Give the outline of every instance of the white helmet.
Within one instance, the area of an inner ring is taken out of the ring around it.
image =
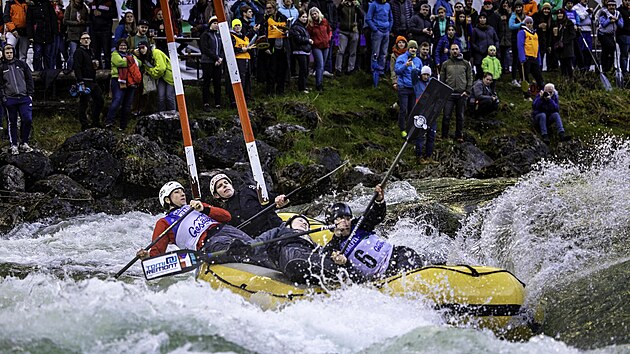
[[[160,190],[159,195],[159,200],[163,208],[165,205],[164,199],[165,197],[169,197],[171,193],[177,189],[184,189],[184,188],[179,182],[175,181],[170,181],[165,184]]]
[[[220,173],[212,177],[212,178],[209,185],[210,189],[211,195],[214,195],[216,190],[215,185],[222,179],[226,179],[231,185],[232,183],[232,181],[226,174]]]

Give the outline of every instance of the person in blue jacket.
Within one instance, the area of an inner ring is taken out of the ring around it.
[[[417,82],[422,66],[422,62],[417,55],[418,45],[416,41],[412,40],[408,42],[408,48],[406,52],[397,57],[394,68],[397,77],[397,89],[399,101],[399,107],[398,122],[402,137],[406,138],[407,134],[406,129],[406,124],[407,116],[412,110],[416,101],[416,96],[414,90],[414,81]]]
[[[371,32],[372,58],[372,64],[373,80],[374,88],[378,86],[379,77],[384,73],[386,56],[388,51],[390,33],[393,25],[393,16],[390,5],[386,0],[375,0],[369,4],[368,11],[365,20],[366,25],[370,28]]]
[[[548,132],[548,127],[553,126],[556,128],[560,141],[567,141],[571,139],[565,132],[559,112],[559,103],[558,94],[553,84],[549,83],[545,85],[544,90],[540,91],[532,103],[532,116],[533,122],[540,131],[543,141],[547,144],[551,143]]]
[[[450,49],[452,44],[456,44],[461,48],[461,43],[459,38],[455,37],[456,31],[454,25],[449,24],[446,28],[446,34],[440,38],[436,46],[435,53],[435,63],[438,68],[440,68],[442,63],[448,60],[450,56]]]

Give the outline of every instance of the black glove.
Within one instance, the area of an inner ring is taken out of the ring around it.
[[[231,255],[245,255],[250,249],[250,248],[249,244],[239,239],[234,239],[230,244],[227,250],[226,254]]]

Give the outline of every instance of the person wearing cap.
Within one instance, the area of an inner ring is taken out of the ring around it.
[[[560,61],[561,74],[566,77],[573,78],[573,63],[575,59],[574,44],[576,37],[575,24],[567,17],[567,13],[565,9],[561,9],[557,14],[557,19],[555,27],[551,30],[553,34],[552,39],[553,46],[556,56]]]
[[[133,53],[141,60],[145,75],[149,75],[156,83],[158,98],[157,107],[159,112],[172,110],[176,110],[176,97],[171,62],[169,56],[157,48],[153,49],[147,41],[139,41],[137,50]]]
[[[250,38],[245,35],[242,30],[243,26],[241,20],[237,19],[233,19],[231,25],[232,25],[232,29],[230,33],[240,78],[243,88],[245,99],[249,101],[251,98],[251,56],[250,51],[253,51],[249,46]],[[228,90],[231,105],[234,109],[236,105],[235,97],[232,90]]]
[[[518,34],[521,30],[525,17],[526,17],[523,11],[523,4],[521,0],[516,0],[513,5],[513,11],[510,17],[508,25],[511,33],[512,57],[511,74],[512,72],[512,85],[518,87],[522,78],[522,68],[519,60],[518,53],[519,51],[517,38]]]
[[[396,60],[395,65],[395,72],[397,76],[398,89],[397,87],[399,103],[398,123],[402,138],[406,138],[407,134],[406,128],[407,124],[407,116],[412,111],[416,101],[416,95],[414,91],[414,84],[416,84],[423,64],[417,55],[418,49],[418,43],[412,40],[408,42],[406,53],[401,54]]]
[[[331,254],[325,251],[314,242],[308,234],[297,236],[298,233],[310,230],[310,222],[305,215],[296,214],[280,225],[265,232],[256,238],[256,243],[285,238],[279,241],[269,243],[263,246],[276,269],[280,271],[291,281],[299,284],[316,285],[323,285],[340,283],[347,279],[360,283],[364,280],[360,273],[349,267],[349,263],[342,265],[335,263]]]
[[[140,42],[145,42],[150,43],[150,39],[148,36],[149,23],[146,19],[142,19],[138,21],[136,33],[128,38],[128,44],[130,48],[137,48]]]
[[[434,119],[428,129],[420,130],[418,137],[415,142],[415,150],[416,162],[422,165],[437,163],[432,158],[432,156],[434,149],[437,126],[437,119]],[[414,86],[417,100],[427,87],[432,75],[432,69],[428,66],[423,66],[421,70],[421,74],[417,85]]]
[[[203,75],[202,80],[202,101],[204,111],[208,112],[211,110],[210,105],[210,86],[212,83],[213,89],[214,108],[221,108],[221,84],[223,69],[223,65],[225,58],[223,45],[219,31],[218,20],[216,16],[212,16],[209,21],[209,29],[201,34],[200,43],[201,58],[200,62],[202,66]]]
[[[502,66],[499,59],[497,57],[497,51],[496,46],[492,45],[488,47],[488,55],[483,59],[481,67],[481,73],[492,73],[493,81],[491,87],[492,90],[495,91],[495,80],[500,79],[502,72]]]
[[[390,77],[394,90],[397,90],[398,86],[397,77],[395,70],[395,64],[398,57],[403,54],[407,52],[407,48],[408,40],[403,36],[397,36],[394,44],[391,49],[390,62]]]
[[[624,26],[623,18],[620,12],[616,10],[616,2],[613,0],[608,0],[605,7],[598,13],[599,25],[597,32],[597,36],[601,44],[602,48],[601,59],[602,71],[606,73],[612,70],[614,62],[614,57],[616,50],[616,43],[615,36],[618,29],[622,29]]]
[[[549,4],[551,8],[551,12],[552,14],[556,14],[563,6],[563,0],[540,0],[539,5],[539,10],[543,8],[541,7],[546,4]]]
[[[251,184],[245,185],[237,191],[235,189],[231,179],[225,173],[218,173],[212,177],[209,185],[210,189],[210,193],[220,206],[229,211],[233,218],[228,223],[236,227],[240,226],[243,222],[262,211],[268,205],[261,205],[259,201],[256,186]],[[274,210],[270,210],[252,220],[249,224],[243,227],[242,230],[253,237],[256,237],[263,232],[275,227],[279,226],[282,222],[281,218],[276,214]],[[269,195],[274,201],[276,208],[281,208],[287,205],[289,201],[284,194],[276,196]]]
[[[555,23],[555,22],[551,13],[551,5],[546,2],[532,18],[534,21],[534,27],[538,36],[541,58],[541,62],[546,62],[546,67],[547,71],[554,70],[558,67],[558,61],[552,48],[552,29]]]
[[[183,186],[178,181],[170,181],[163,185],[159,193],[159,202],[168,214],[156,222],[153,233],[152,240],[156,240],[168,228],[175,222],[179,222],[169,232],[148,251],[142,249],[137,251],[136,255],[142,259],[158,256],[165,253],[169,244],[174,244],[181,249],[188,249],[211,253],[236,248],[241,248],[253,242],[252,238],[243,232],[227,224],[231,218],[229,212],[221,208],[196,200],[187,201],[186,194]],[[268,267],[272,265],[265,251],[260,248],[255,248],[249,252],[229,253],[216,260],[216,263],[239,262],[251,263]],[[184,216],[191,208],[195,210]]]
[[[479,14],[486,14],[486,20],[487,24],[493,28],[498,35],[499,32],[500,25],[501,21],[500,15],[494,10],[494,5],[492,0],[484,0],[482,7]]]
[[[86,112],[91,98],[92,104],[91,119],[92,127],[101,127],[100,116],[104,103],[103,94],[101,89],[96,80],[96,70],[99,66],[99,62],[94,56],[90,47],[91,39],[89,32],[83,32],[80,38],[80,45],[74,53],[74,72],[77,84],[84,87],[83,92],[89,89],[89,94],[80,94],[79,101],[78,115],[81,126],[81,131],[90,128]]]
[[[494,46],[495,48],[499,46],[499,38],[493,27],[487,25],[487,20],[486,13],[484,12],[478,16],[478,21],[477,25],[473,30],[471,43],[472,51],[472,63],[476,69],[476,78],[480,80],[483,74],[482,66],[482,62],[487,53],[490,46]]]
[[[535,80],[539,88],[543,87],[544,83],[541,71],[542,66],[538,36],[534,28],[534,23],[532,17],[525,17],[522,28],[519,32],[517,38],[518,55],[517,57],[524,70],[524,77],[527,81],[530,73],[531,73]],[[524,93],[525,99],[532,101],[529,91]]]
[[[346,203],[338,202],[331,205],[326,211],[326,223],[335,225],[333,239],[322,250],[331,255],[335,263],[344,266],[349,266],[368,280],[375,280],[391,276],[425,266],[429,262],[412,249],[404,246],[395,246],[375,233],[375,227],[385,219],[386,211],[386,204],[383,191],[379,183],[375,188],[376,199],[372,207],[363,218],[361,225],[357,229],[358,219],[354,218],[351,209]]]

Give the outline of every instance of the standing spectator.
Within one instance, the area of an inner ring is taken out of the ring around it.
[[[485,14],[487,19],[487,24],[493,28],[498,35],[499,31],[501,22],[501,17],[494,9],[492,0],[484,0],[482,8],[479,15]]]
[[[435,62],[431,56],[430,49],[430,43],[428,42],[424,42],[420,44],[419,52],[419,56],[423,64],[423,66],[427,66],[431,69],[433,77],[437,77],[436,66]]]
[[[541,10],[543,5],[548,4],[551,6],[551,12],[552,14],[556,14],[563,6],[563,0],[540,0],[539,5],[538,5]]]
[[[252,0],[236,0],[230,8],[230,12],[233,14],[234,18],[243,18],[243,12],[242,8],[247,5],[253,12],[255,20],[256,18],[256,23],[260,23],[263,19],[266,13],[264,4],[259,3],[258,1]]]
[[[532,117],[534,125],[539,129],[543,140],[548,145],[550,142],[548,131],[549,126],[555,125],[560,141],[567,141],[571,139],[571,136],[566,135],[559,112],[559,103],[558,94],[553,84],[549,83],[537,95],[532,104]]]
[[[458,48],[458,55],[459,53],[459,47],[461,43],[459,39],[455,37],[456,32],[454,25],[449,25],[446,30],[446,34],[438,41],[435,52],[435,61],[438,68],[440,68],[443,63],[448,60],[451,53],[450,49],[453,44],[457,44]]]
[[[394,45],[391,50],[392,50],[390,57],[390,77],[394,90],[398,90],[398,82],[397,75],[395,70],[395,66],[397,58],[401,55],[407,52],[407,43],[408,45],[407,39],[403,36],[398,36]]]
[[[468,61],[464,60],[459,48],[458,44],[455,43],[450,46],[450,58],[442,65],[440,73],[440,80],[454,89],[444,108],[441,135],[444,140],[448,138],[450,118],[454,109],[456,113],[456,122],[455,139],[459,142],[463,142],[463,135],[464,113],[467,99],[470,95],[473,81],[471,64]]]
[[[54,64],[53,58],[54,40],[55,36],[58,32],[57,18],[54,9],[48,0],[36,0],[27,8],[27,35],[33,44],[33,65],[34,71],[40,71],[44,69],[54,69]]]
[[[231,40],[236,59],[238,70],[242,84],[245,98],[247,100],[251,100],[251,83],[250,60],[251,60],[249,43],[250,39],[242,31],[242,22],[238,19],[233,19],[232,23]],[[232,90],[228,90],[232,107],[236,108],[236,101]]]
[[[488,55],[483,59],[481,67],[483,73],[488,73],[492,74],[493,79],[491,87],[492,91],[495,91],[495,80],[499,80],[502,73],[502,67],[500,61],[496,56],[497,52],[495,45],[488,46]]]
[[[391,32],[392,37],[401,36],[408,36],[409,30],[411,23],[411,19],[413,15],[413,6],[411,0],[391,0],[390,3],[392,13],[393,23]]]
[[[202,83],[202,94],[203,108],[206,112],[210,111],[209,94],[210,84],[213,83],[213,93],[215,108],[221,108],[221,83],[223,63],[225,56],[223,46],[220,35],[218,31],[218,20],[216,16],[212,16],[209,22],[209,29],[202,34],[200,38],[201,63],[203,72]]]
[[[138,21],[136,34],[127,38],[129,48],[136,48],[140,42],[146,41],[146,42],[150,43],[150,39],[148,35],[149,25],[149,21],[143,19]]]
[[[418,43],[421,44],[425,42],[432,43],[432,38],[433,34],[431,21],[430,18],[430,6],[427,4],[422,4],[418,13],[417,13],[412,16],[411,23],[409,30],[410,34],[410,39],[414,40]]]
[[[172,110],[176,110],[176,101],[174,83],[170,58],[165,53],[158,49],[151,49],[150,44],[146,41],[141,41],[138,45],[136,55],[141,62],[145,71],[145,75],[149,75],[156,82],[158,98],[157,107],[159,112]]]
[[[34,151],[28,144],[32,127],[32,96],[34,92],[34,85],[30,69],[26,63],[20,60],[15,58],[15,49],[12,45],[8,44],[4,48],[4,60],[2,63],[2,75],[0,83],[0,99],[3,101],[8,113],[8,124],[10,148],[11,154],[15,155],[19,154],[19,150],[26,152]],[[17,130],[18,112],[21,119],[21,126],[20,128],[21,138],[19,141]]]
[[[126,40],[130,37],[135,35],[137,32],[137,27],[135,18],[133,13],[131,10],[127,10],[124,14],[115,30],[114,37],[114,43],[118,43],[121,38]],[[73,1],[79,1],[75,0]],[[126,44],[129,45],[129,43]]]
[[[330,41],[332,34],[331,28],[328,22],[321,12],[317,7],[309,9],[309,19],[307,28],[311,39],[313,40],[312,48],[315,65],[315,73],[316,91],[323,91],[323,78],[324,66],[328,53]]]
[[[343,70],[344,59],[347,53],[348,58],[347,71],[348,75],[355,70],[357,50],[359,42],[359,32],[361,20],[365,15],[358,0],[342,0],[337,7],[337,11],[339,23],[339,43],[337,55],[335,63],[335,74],[340,75]]]
[[[55,14],[56,22],[55,24],[57,31],[53,39],[52,60],[54,67],[52,68],[61,69],[62,67],[62,56],[67,62],[67,54],[64,36],[67,31],[63,21],[65,10],[63,6],[63,2],[60,0],[52,0],[51,5]]]
[[[578,49],[580,54],[575,56],[578,58],[577,65],[578,68],[583,71],[589,71],[592,64],[592,59],[590,53],[592,49],[592,11],[588,4],[588,0],[581,0],[573,7],[579,18],[579,26],[577,27],[578,33],[576,34],[578,43]]]
[[[620,50],[620,64],[623,74],[628,74],[628,53],[630,50],[630,0],[622,0],[622,4],[617,9],[621,16],[621,21],[626,25],[619,26],[617,30],[617,34],[618,42]],[[581,0],[586,1],[588,0]]]
[[[473,27],[477,25],[479,13],[473,8],[473,0],[465,0],[464,12],[466,16],[467,22],[469,24]]]
[[[483,78],[475,82],[472,87],[472,94],[470,98],[470,108],[472,117],[476,119],[483,118],[498,109],[499,103],[499,99],[493,88],[493,77],[491,73],[487,72],[483,74]]]
[[[88,25],[89,15],[89,10],[82,0],[72,0],[64,15],[64,23],[67,27],[67,35],[66,39],[69,43],[68,61],[66,70],[69,72],[73,69],[74,53],[79,45],[81,34],[86,31]]]
[[[614,55],[616,50],[615,33],[618,28],[623,28],[624,24],[623,19],[620,12],[616,10],[616,4],[615,0],[608,0],[606,7],[599,12],[598,16],[599,20],[598,37],[602,47],[601,60],[602,70],[606,73],[612,70],[614,62]]]
[[[473,31],[472,24],[468,20],[466,16],[463,11],[456,11],[455,16],[456,14],[455,26],[456,34],[456,38],[459,38],[461,46],[460,47],[461,53],[465,59],[470,61],[472,54],[470,40],[471,42],[472,32]]]
[[[6,0],[3,16],[4,28],[7,43],[18,49],[17,50],[18,60],[26,62],[29,43],[29,39],[27,35],[27,11],[28,5],[26,0]]]
[[[446,10],[443,8],[437,10],[438,15],[435,19],[432,27],[434,52],[433,54],[436,58],[436,63],[438,54],[437,47],[440,39],[444,37],[447,33],[448,26],[455,24],[450,18],[446,16]],[[447,54],[447,58],[445,60],[448,58],[448,46],[446,49]],[[453,35],[455,33],[453,30]]]
[[[191,37],[198,37],[207,29],[207,25],[209,20],[213,15],[213,9],[212,4],[210,4],[208,0],[197,0],[190,10],[189,15],[188,22],[190,26],[191,30]]]
[[[556,55],[560,60],[560,64],[561,74],[569,78],[573,78],[573,62],[575,58],[574,49],[574,41],[576,37],[575,26],[572,21],[567,18],[565,9],[561,9],[558,13],[556,27],[552,28],[553,36],[553,46]]]
[[[257,23],[255,18],[253,9],[246,5],[241,8],[242,19],[241,17],[242,27],[242,31],[251,41],[259,34],[260,24]],[[251,50],[247,52],[251,55],[250,64],[250,78],[257,77],[257,65],[258,55],[257,50]]]
[[[417,162],[423,165],[436,163],[432,158],[434,148],[437,126],[437,119],[433,119],[433,122],[426,122],[430,124],[425,130],[421,130],[415,143],[415,153]],[[421,70],[421,76],[418,84],[414,86],[416,93],[416,101],[427,87],[432,74],[431,68],[427,66],[423,66]]]
[[[538,36],[534,28],[532,17],[526,17],[521,31],[519,31],[517,39],[518,55],[518,59],[524,70],[524,76],[526,80],[529,80],[529,74],[531,73],[535,80],[539,88],[544,86],[541,70],[541,64],[540,49],[538,41]],[[524,92],[525,99],[532,100],[529,92]]]
[[[498,13],[500,16],[500,25],[498,33],[499,37],[500,51],[499,57],[502,63],[503,71],[506,72],[510,72],[510,66],[511,60],[510,53],[510,49],[512,45],[511,36],[511,32],[509,28],[509,19],[511,16],[511,8],[509,0],[501,0],[500,8],[498,9]],[[513,53],[514,56],[516,53]]]
[[[441,7],[444,8],[445,14],[447,18],[451,18],[452,17],[454,12],[453,10],[453,6],[450,2],[450,0],[436,0],[436,1],[433,7],[433,14],[435,15],[439,15],[439,10]]]
[[[371,42],[372,54],[371,54],[373,78],[373,86],[377,88],[379,77],[384,73],[386,56],[388,48],[390,34],[393,24],[393,17],[390,5],[386,0],[374,0],[369,6],[365,21],[371,32]]]
[[[141,82],[141,76],[139,79],[135,76],[136,70],[139,75],[139,61],[133,55],[128,53],[128,46],[125,39],[119,39],[116,44],[116,48],[111,55],[111,83],[112,101],[106,117],[105,127],[111,129],[117,114],[120,110],[120,130],[126,129],[137,84]]]
[[[86,113],[90,99],[92,99],[92,111],[91,117],[92,127],[101,127],[100,119],[100,115],[104,105],[103,94],[96,80],[96,70],[100,65],[99,60],[94,57],[90,47],[91,39],[89,33],[85,32],[80,36],[80,45],[74,53],[74,70],[77,86],[82,87],[79,91],[79,109],[78,113],[81,130],[85,130],[90,128]]]
[[[527,16],[533,16],[534,14],[538,12],[538,5],[535,0],[523,0],[523,13]]]
[[[297,79],[298,90],[304,93],[308,93],[306,86],[306,81],[308,74],[308,70],[309,58],[313,42],[307,29],[308,15],[304,10],[300,10],[298,18],[295,24],[291,27],[289,37],[291,41],[292,54],[295,58],[298,65],[298,81]]]
[[[288,30],[286,17],[277,11],[277,2],[270,0],[265,4],[265,17],[260,29],[259,36],[266,36],[270,48],[259,52],[259,64],[258,69],[261,74],[264,74],[264,81],[266,81],[266,93],[270,95],[284,95],[285,83],[289,62],[288,58],[289,52],[289,41],[287,37]]]
[[[279,8],[278,11],[284,15],[288,20],[289,18],[289,24],[291,25],[295,23],[295,22],[298,18],[298,10],[294,5],[292,0],[282,0],[282,4]]]
[[[481,13],[478,18],[478,23],[473,31],[471,43],[472,51],[472,62],[475,66],[476,70],[476,77],[478,80],[482,78],[484,72],[482,68],[482,63],[483,59],[488,52],[489,46],[499,47],[499,41],[498,36],[492,27],[487,25],[486,13]]]
[[[112,44],[112,32],[113,20],[118,17],[118,13],[115,0],[92,0],[90,6],[90,35],[92,39],[92,48],[96,59],[102,62],[102,67],[105,69],[110,69],[111,65],[110,61]]]
[[[551,63],[557,60],[555,55],[552,51],[552,36],[551,36],[553,25],[551,10],[551,5],[547,3],[542,6],[541,10],[536,13],[532,18],[534,21],[534,27],[537,33],[541,57],[541,63],[546,61],[548,71],[551,68],[557,67],[557,63]]]
[[[401,134],[403,139],[407,137],[406,124],[408,114],[412,111],[416,101],[416,95],[414,91],[414,85],[418,80],[422,66],[421,60],[417,57],[418,45],[415,41],[409,41],[408,47],[407,51],[398,57],[395,62],[395,72],[397,76],[399,106],[398,123]]]
[[[153,33],[155,36],[160,38],[154,38],[154,43],[156,48],[166,53],[168,52],[165,27],[164,24],[163,11],[160,9],[156,9],[155,14],[149,26],[149,33]]]
[[[512,72],[512,85],[517,87],[521,85],[519,80],[523,77],[520,74],[522,69],[519,60],[519,47],[517,39],[518,32],[520,33],[525,17],[523,10],[523,4],[521,0],[515,0],[513,7],[513,11],[509,19],[508,25],[511,33],[512,57],[511,74]]]

